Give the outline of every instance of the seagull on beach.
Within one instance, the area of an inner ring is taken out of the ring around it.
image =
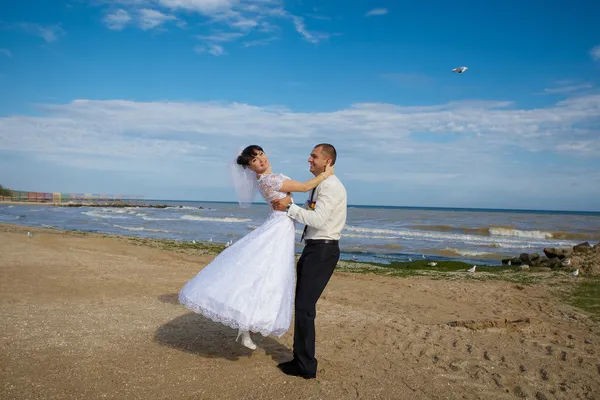
[[[193,242],[191,243],[196,244],[196,241],[194,240],[191,241]]]
[[[31,232],[28,231],[27,234],[28,238],[32,238],[33,234],[32,236]]]
[[[565,260],[564,260],[562,264],[564,266],[570,266],[571,264],[571,259],[569,258]]]
[[[579,275],[579,269],[577,269],[570,274],[570,275],[575,277]]]
[[[472,265],[474,266],[467,271],[470,273],[474,273],[476,271],[477,265]]]
[[[214,240],[211,238],[210,237],[209,242],[212,242]]]
[[[465,66],[461,66],[463,67],[454,68],[451,72],[455,72],[456,73],[461,74],[467,70],[469,68]]]
[[[432,266],[432,267],[437,265],[437,263],[435,262],[430,262],[426,265],[431,266]]]

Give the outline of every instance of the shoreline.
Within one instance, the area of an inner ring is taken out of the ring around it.
[[[410,261],[393,261],[386,263],[340,259],[335,271],[380,274],[397,277],[420,276],[425,276],[441,278],[453,278],[456,273],[465,274],[474,264],[458,260],[435,260],[432,266],[432,259],[417,259]],[[115,234],[111,233],[61,229],[52,227],[43,227],[29,226],[0,222],[0,232],[17,230],[22,232],[43,233],[55,232],[59,234],[103,238],[110,238],[165,250],[184,251],[189,251],[206,255],[217,255],[226,248],[226,242],[192,241],[141,237],[134,234],[129,235]],[[477,264],[477,274],[466,274],[472,279],[487,278],[491,276],[496,279],[525,284],[536,283],[551,276],[556,278],[556,274],[567,276],[571,270],[566,268],[554,269],[533,266],[524,269],[519,266],[510,266],[502,263],[486,264]],[[296,252],[295,257],[297,262],[300,254]]]
[[[64,232],[70,232],[102,235],[126,238],[164,242],[176,244],[177,247],[197,246],[213,244],[225,247],[225,242],[217,242],[197,241],[195,246],[194,240],[187,240],[148,238],[135,233],[123,234],[73,229],[65,229],[48,226],[41,226],[14,224],[9,222],[0,222],[0,226],[5,225],[31,229],[46,229]],[[473,262],[460,261],[468,258],[459,256],[453,257],[445,256],[433,250],[430,257],[426,259],[426,263],[432,261],[446,263],[459,263],[467,267],[472,266]],[[342,248],[342,254],[351,259],[340,259],[340,262],[360,263],[366,265],[391,265],[399,262],[391,260],[388,264],[375,262],[354,260],[356,253],[352,251],[352,247],[347,251]],[[501,259],[503,255],[497,255],[496,258],[481,259],[475,262],[477,265],[486,267],[502,267]],[[421,265],[423,260],[419,258],[414,253],[414,260],[399,263],[407,265]],[[300,255],[296,252],[296,258]]]
[[[5,204],[14,205],[37,206],[73,207],[88,207],[111,208],[151,208],[162,209],[172,207],[176,207],[163,204],[132,204],[124,202],[118,203],[93,203],[55,202],[33,202],[11,201],[0,201],[0,205]],[[199,207],[199,209],[203,209],[203,207]]]

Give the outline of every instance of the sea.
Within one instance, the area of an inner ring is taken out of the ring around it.
[[[600,241],[600,212],[588,212],[410,207],[349,206],[347,220],[340,243],[342,259],[378,263],[403,262],[420,259],[439,260],[455,260],[484,265],[500,265],[503,258],[513,257],[525,252],[537,252],[541,254],[544,247],[572,246],[587,241],[594,245]],[[237,203],[174,201],[157,200],[144,203],[168,205],[167,208],[58,207],[54,206],[0,204],[0,222],[29,226],[185,241],[235,242],[263,223],[270,211],[266,203],[252,205],[248,208],[240,208]],[[296,224],[296,251],[301,252],[303,246],[300,242],[303,225]]]

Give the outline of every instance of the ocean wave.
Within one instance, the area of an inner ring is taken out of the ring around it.
[[[380,239],[386,239],[397,240],[401,238],[397,236],[372,235],[362,234],[360,234],[344,233],[343,236],[346,237],[359,238]]]
[[[0,214],[0,221],[13,221],[21,219],[19,218],[24,218],[25,216],[16,215]]]
[[[559,231],[529,230],[520,229],[510,226],[500,226],[478,227],[474,228],[446,225],[414,225],[407,228],[436,232],[451,232],[482,236],[509,236],[527,238],[550,240],[600,240],[600,233],[565,232]]]
[[[553,236],[551,232],[548,232],[536,230],[529,231],[516,229],[512,228],[496,227],[490,227],[489,230],[490,234],[494,236],[512,236],[525,238],[544,239],[553,239]]]
[[[166,209],[184,210],[198,210],[199,208],[200,207],[182,206],[170,206],[165,208]]]
[[[224,217],[221,218],[217,217],[205,217],[193,215],[187,215],[187,214],[179,218],[185,220],[199,221],[214,222],[237,223],[251,222],[253,219],[246,218]]]
[[[430,231],[443,232],[452,232],[472,234],[479,235],[489,235],[489,228],[487,227],[474,228],[466,227],[459,227],[448,225],[412,225],[407,228],[413,229]]]
[[[118,225],[114,224],[113,227],[130,231],[143,231],[159,233],[171,233],[171,231],[166,230],[156,229],[141,227],[130,227]]]
[[[89,216],[98,218],[119,219],[126,219],[130,217],[123,215],[114,215],[117,214],[122,214],[120,213],[115,213],[113,214],[95,210],[91,210],[93,211],[84,211],[80,213]]]
[[[159,218],[144,216],[143,219],[147,221],[177,221],[181,219],[179,218]]]
[[[524,230],[507,227],[489,227],[490,234],[496,236],[512,236],[530,238],[554,240],[558,239],[565,240],[595,240],[600,239],[600,234],[596,233],[565,232],[559,231]]]
[[[343,237],[352,237],[352,235],[362,235],[369,238],[379,238],[407,240],[421,240],[433,242],[455,242],[468,243],[479,246],[492,245],[508,248],[519,248],[542,247],[550,245],[557,246],[568,246],[573,244],[573,242],[550,240],[543,237],[538,238],[533,235],[529,236],[490,236],[472,235],[459,233],[434,231],[430,232],[404,230],[397,230],[370,228],[355,227],[346,225]]]
[[[450,255],[456,255],[469,257],[484,256],[490,256],[494,255],[493,253],[482,251],[469,250],[453,248],[446,248],[442,250],[441,249],[440,253],[444,253]]]

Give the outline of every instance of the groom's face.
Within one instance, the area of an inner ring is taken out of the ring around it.
[[[322,150],[321,146],[319,146],[314,148],[310,155],[308,159],[310,170],[311,173],[316,176],[325,170],[326,165],[329,160],[326,155]]]

